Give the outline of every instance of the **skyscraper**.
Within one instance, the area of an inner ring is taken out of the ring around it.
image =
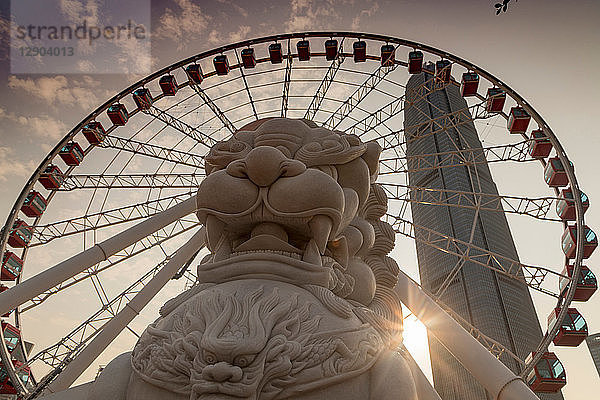
[[[599,375],[600,375],[600,333],[595,333],[597,334],[590,335],[586,338],[586,342],[592,358],[595,366]]]
[[[462,262],[458,257],[438,250],[426,244],[424,227],[518,261],[518,256],[504,212],[463,208],[411,202],[412,220],[415,225],[416,243],[420,277],[423,287],[435,294],[442,285],[447,286],[440,299],[458,315],[523,359],[535,348],[542,338],[542,333],[528,288],[525,284],[470,261]],[[449,191],[498,195],[498,191],[486,163],[432,169],[422,168],[424,155],[428,164],[448,164],[445,153],[471,149],[473,158],[484,159],[482,146],[465,101],[455,85],[437,86],[429,63],[423,73],[411,76],[407,84],[404,122],[409,183],[411,188],[423,187],[437,189],[450,195]],[[485,390],[434,337],[429,337],[430,353],[435,387],[444,400],[479,400],[489,398]],[[518,375],[522,367],[512,358],[504,354],[500,359]],[[540,396],[545,399],[563,399],[559,393]],[[444,285],[446,279],[454,270],[458,270],[455,276]],[[411,198],[416,199],[415,191],[411,189]]]

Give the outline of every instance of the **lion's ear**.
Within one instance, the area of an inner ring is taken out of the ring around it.
[[[370,141],[365,144],[366,145],[366,149],[365,153],[361,156],[366,163],[369,169],[369,172],[373,182],[376,178],[378,173],[379,163],[379,157],[382,150],[381,146],[375,141]]]

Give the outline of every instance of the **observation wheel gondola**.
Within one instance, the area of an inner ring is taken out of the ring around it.
[[[365,140],[376,140],[382,147],[379,181],[390,201],[387,220],[394,227],[399,245],[416,242],[488,269],[539,294],[553,306],[541,312],[552,316],[548,329],[528,357],[491,338],[443,304],[443,293],[454,276],[449,276],[436,293],[428,293],[497,357],[508,357],[521,366],[520,373],[534,390],[557,390],[564,385],[564,371],[550,384],[539,381],[542,368],[557,360],[547,346],[579,341],[566,330],[579,321],[570,302],[588,300],[597,287],[594,275],[582,262],[598,245],[594,232],[585,225],[584,214],[590,202],[580,190],[572,164],[552,130],[529,103],[494,75],[459,57],[424,44],[386,36],[349,32],[306,32],[277,35],[249,40],[213,49],[170,65],[133,84],[104,103],[68,132],[34,171],[13,205],[0,236],[3,284],[10,290],[25,287],[25,280],[84,250],[101,257],[90,265],[46,287],[28,289],[26,298],[16,300],[3,318],[0,351],[1,359],[0,392],[34,399],[48,387],[71,384],[62,371],[78,368],[74,380],[90,365],[76,364],[91,342],[101,335],[103,326],[116,318],[138,294],[178,256],[178,250],[200,227],[194,216],[183,215],[109,254],[100,244],[139,222],[146,221],[173,207],[184,208],[205,175],[204,158],[211,146],[252,121],[270,117],[306,118],[329,129],[337,129]],[[522,262],[413,222],[410,210],[411,203],[505,213],[511,217],[560,230],[553,244],[558,254],[553,264],[542,268],[527,251]],[[458,88],[467,106],[426,122],[434,135],[443,135],[452,127],[473,122],[486,144],[482,147],[470,147],[468,143],[450,152],[408,157],[403,112],[407,104],[406,83],[411,75],[422,73],[433,82],[432,92],[452,85]],[[494,166],[541,164],[536,175],[528,176],[536,193],[520,193],[517,186],[499,186],[499,196],[480,191],[452,191],[409,183],[408,172],[457,168],[484,163]],[[147,299],[154,308],[179,290],[196,282],[193,265],[207,253],[202,249],[186,259],[163,290]],[[154,313],[146,310],[138,320],[124,325],[122,338],[131,345]],[[35,321],[47,319],[45,332],[35,332]],[[72,296],[80,296],[77,309],[72,308]],[[117,354],[102,354],[107,360]],[[453,275],[463,266],[458,262]]]

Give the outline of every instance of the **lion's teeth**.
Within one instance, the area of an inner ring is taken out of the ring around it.
[[[342,236],[337,239],[329,243],[329,249],[330,249],[334,259],[339,263],[345,268],[347,267],[349,257],[347,241],[345,236]]]
[[[332,229],[333,224],[332,220],[328,217],[323,215],[315,215],[308,224],[311,230],[312,235],[318,247],[321,256],[324,252]]]
[[[319,252],[319,249],[314,239],[311,239],[308,243],[304,251],[302,261],[321,266],[321,256]]]
[[[213,215],[209,214],[206,220],[206,226],[207,246],[213,253],[216,249],[219,241],[223,235],[225,227],[225,223]]]

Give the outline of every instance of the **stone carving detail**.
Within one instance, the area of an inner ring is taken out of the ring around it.
[[[249,292],[226,293],[220,290],[205,290],[180,306],[166,318],[149,326],[141,338],[132,357],[133,370],[146,381],[173,392],[185,394],[191,399],[200,399],[202,395],[218,393],[234,397],[269,399],[276,398],[286,387],[315,386],[315,377],[319,380],[363,371],[372,365],[383,345],[376,332],[363,326],[354,330],[341,332],[337,335],[318,335],[318,328],[322,315],[311,315],[309,303],[300,303],[297,296],[285,298],[280,295],[277,287],[267,294],[262,286]],[[344,339],[352,335],[351,341]]]
[[[207,176],[197,192],[198,218],[206,227],[206,244],[211,253],[202,260],[197,270],[198,282],[192,289],[167,302],[161,310],[161,317],[146,329],[132,352],[127,400],[201,399],[216,400],[238,398],[264,400],[291,398],[301,400],[332,399],[363,400],[416,399],[414,383],[409,369],[402,357],[395,357],[393,349],[401,341],[402,319],[400,303],[393,290],[399,270],[397,264],[387,256],[394,246],[394,233],[390,225],[381,220],[387,210],[387,199],[382,188],[376,184],[380,147],[374,142],[363,143],[358,137],[318,127],[311,121],[275,118],[256,121],[239,130],[231,139],[216,144],[205,158]]]

